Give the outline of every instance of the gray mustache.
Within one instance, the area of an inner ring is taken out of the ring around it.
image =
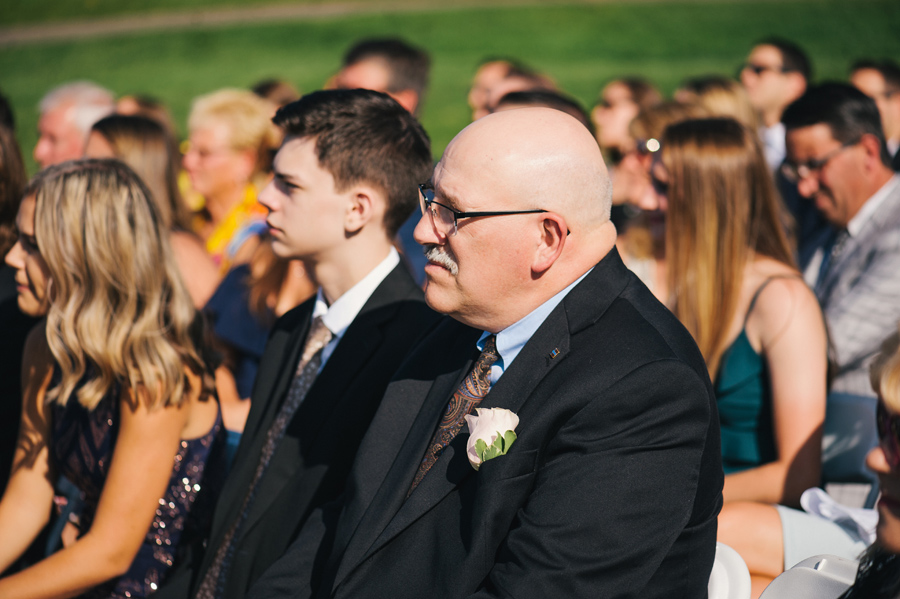
[[[441,265],[448,269],[452,275],[456,276],[458,273],[458,264],[450,253],[440,246],[430,244],[423,247],[423,252],[428,260]]]

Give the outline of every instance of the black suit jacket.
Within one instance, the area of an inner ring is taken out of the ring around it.
[[[716,519],[721,506],[723,482],[716,405],[704,362],[690,335],[623,264],[614,249],[552,312],[480,405],[505,408],[519,414],[518,439],[509,452],[473,470],[464,454],[468,435],[463,431],[450,444],[410,497],[404,498],[449,397],[473,364],[479,332],[447,318],[416,348],[394,378],[361,447],[336,524],[319,510],[287,554],[251,589],[250,598],[309,597],[459,598],[464,597],[704,597],[715,553]]]
[[[335,498],[342,490],[360,442],[382,398],[387,383],[411,347],[437,322],[439,316],[425,305],[422,292],[401,263],[384,279],[352,322],[299,407],[258,486],[249,515],[242,526],[227,581],[225,597],[243,598],[249,586],[285,551],[313,509]],[[251,409],[232,468],[218,502],[205,555],[191,574],[191,587],[195,590],[211,563],[217,548],[239,512],[257,465],[266,434],[283,403],[305,343],[315,302],[315,297],[282,316],[274,326],[261,361],[252,396]],[[162,597],[186,596],[185,573],[180,571],[162,592]]]

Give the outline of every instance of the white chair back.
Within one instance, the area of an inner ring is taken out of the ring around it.
[[[749,570],[741,557],[734,549],[722,543],[717,543],[715,559],[708,584],[708,599],[749,599],[751,595],[751,580]]]
[[[858,562],[831,555],[820,555],[803,560],[776,578],[763,592],[759,599],[836,599],[853,584],[858,567]]]

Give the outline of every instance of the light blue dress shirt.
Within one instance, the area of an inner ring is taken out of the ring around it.
[[[564,298],[591,271],[589,270],[575,281],[520,320],[496,334],[496,347],[500,358],[491,366],[491,384],[494,385],[509,367],[525,345],[552,311]],[[478,340],[477,345],[479,351],[483,351],[486,340],[492,333],[485,331]]]

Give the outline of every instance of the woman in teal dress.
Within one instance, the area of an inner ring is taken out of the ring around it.
[[[706,360],[716,393],[721,427],[725,502],[746,501],[798,505],[803,490],[819,484],[821,461],[821,430],[825,415],[827,344],[823,317],[815,297],[796,270],[784,229],[778,198],[755,133],[728,117],[685,121],[668,127],[650,174],[658,193],[664,193],[668,202],[666,248],[671,308],[696,340]]]

